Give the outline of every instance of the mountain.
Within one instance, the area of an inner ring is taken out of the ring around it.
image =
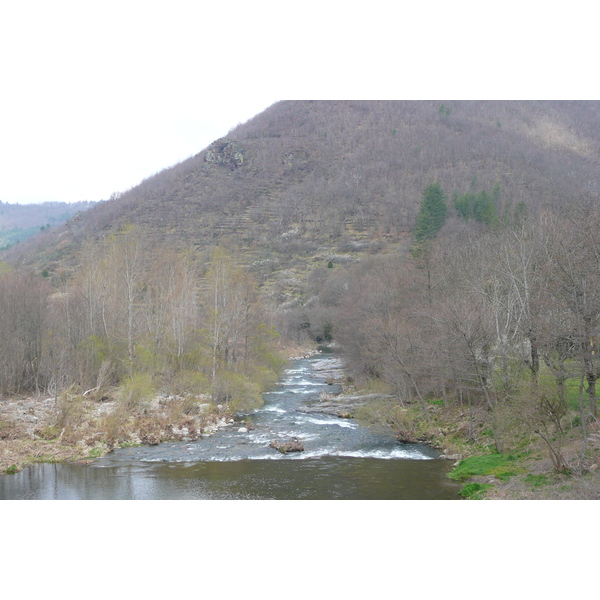
[[[600,102],[376,101],[279,102],[189,159],[146,179],[137,186],[3,252],[0,259],[13,265],[17,272],[0,263],[0,338],[10,341],[0,347],[0,392],[57,398],[57,421],[30,433],[56,445],[86,443],[89,454],[134,440],[155,443],[189,427],[201,426],[207,399],[215,415],[255,410],[283,364],[280,353],[335,339],[344,357],[345,390],[362,395],[355,416],[402,441],[426,441],[460,464],[457,478],[478,474],[490,483],[468,482],[460,493],[476,498],[501,481],[530,499],[532,482],[555,485],[556,498],[568,493],[590,498],[599,489],[600,439],[597,391],[600,379],[600,249],[599,244]],[[86,402],[112,402],[113,412],[90,420],[84,411]],[[153,416],[147,399],[158,389],[166,393]],[[345,418],[354,413],[341,412],[337,400],[326,408]],[[15,435],[7,418],[3,435]]]
[[[496,189],[500,212],[524,202],[528,211],[537,212],[581,196],[597,196],[600,161],[600,101],[283,101],[272,106],[189,159],[152,176],[118,197],[102,202],[55,229],[4,253],[3,260],[53,274],[64,268],[76,268],[77,251],[84,239],[102,237],[127,223],[137,224],[148,232],[154,243],[203,249],[224,245],[241,249],[244,260],[263,282],[282,269],[300,270],[353,259],[356,253],[390,251],[408,243],[425,187],[436,181],[448,196]]]
[[[12,204],[0,202],[0,248],[5,249],[35,235],[40,231],[63,224],[81,211],[87,210],[96,203],[86,201],[73,203],[57,202],[48,202],[36,204]]]

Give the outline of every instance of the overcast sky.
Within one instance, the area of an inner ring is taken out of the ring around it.
[[[308,0],[291,4],[261,0],[217,2],[110,0],[100,2],[27,0],[1,3],[0,17],[0,200],[7,202],[106,200],[112,193],[129,189],[145,178],[196,153],[237,125],[281,99],[379,99],[526,98],[536,78],[541,97],[556,97],[553,86],[559,80],[567,98],[578,98],[581,73],[565,49],[569,33],[550,38],[558,44],[550,49],[540,43],[540,35],[553,34],[550,26],[569,27],[569,19],[577,20],[574,50],[582,60],[586,54],[585,39],[592,40],[593,19],[566,16],[546,7],[541,15],[518,4],[518,19],[509,0],[502,5],[504,12],[487,14],[479,24],[462,17],[460,7],[480,7],[480,2],[428,2],[425,7],[389,11],[390,4],[376,0],[367,5]]]

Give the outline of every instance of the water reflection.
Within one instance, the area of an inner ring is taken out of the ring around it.
[[[295,462],[254,460],[184,464],[139,463],[107,468],[93,466],[49,464],[35,465],[13,476],[0,478],[0,499],[87,499],[91,500],[114,499],[154,499],[158,500],[241,499],[390,499],[456,499],[459,486],[445,477],[448,467],[443,461],[415,461],[405,460],[383,461],[376,459],[337,457],[326,457]]]

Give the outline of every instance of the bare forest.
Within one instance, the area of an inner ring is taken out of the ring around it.
[[[255,408],[283,364],[278,348],[335,342],[345,358],[347,389],[375,392],[378,399],[356,416],[406,441],[425,440],[462,457],[490,453],[517,461],[540,450],[548,463],[548,473],[595,473],[600,455],[597,384],[600,373],[600,261],[599,230],[600,106],[597,102],[339,102],[279,102],[189,159],[96,206],[65,225],[3,253],[0,277],[0,333],[5,342],[0,349],[0,393],[6,396],[38,392],[59,395],[69,389],[99,398],[119,386],[133,396],[159,389],[196,394],[233,410]]]

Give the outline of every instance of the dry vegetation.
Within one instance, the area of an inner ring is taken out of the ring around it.
[[[149,397],[146,390],[133,393],[131,389],[111,389],[111,396],[103,395],[101,400],[65,392],[59,398],[14,398],[0,402],[0,472],[13,472],[35,462],[83,461],[96,458],[120,446],[147,444],[153,445],[168,440],[196,440],[228,422],[231,416],[225,407],[213,405],[208,397],[158,395]]]
[[[217,402],[254,406],[277,370],[275,329],[286,342],[302,345],[336,338],[342,345],[350,376],[359,388],[382,387],[395,398],[395,406],[363,418],[387,423],[408,438],[424,436],[452,454],[456,445],[464,456],[491,451],[504,455],[518,452],[530,475],[547,477],[527,481],[521,475],[497,482],[496,495],[592,494],[597,453],[596,380],[600,373],[596,349],[600,326],[598,174],[600,167],[600,104],[592,102],[282,102],[275,105],[193,157],[100,204],[60,228],[3,254],[17,272],[2,274],[2,337],[14,340],[3,363],[0,384],[6,393],[42,390],[58,395],[75,384],[79,395],[149,375],[154,388],[193,386]],[[427,243],[413,235],[424,190],[435,181],[445,193],[449,210],[443,226]],[[44,280],[24,274],[27,269],[48,275]],[[140,415],[138,432],[151,428]],[[583,403],[575,390],[583,377]],[[110,425],[116,441],[121,426]],[[448,430],[441,442],[436,427]]]
[[[191,158],[149,178],[130,190],[100,204],[53,234],[55,239],[42,240],[12,251],[11,260],[23,260],[53,274],[63,265],[75,266],[72,257],[82,240],[116,230],[126,223],[135,223],[153,233],[156,244],[206,248],[218,245],[243,247],[250,262],[314,253],[323,244],[351,242],[372,244],[394,239],[412,229],[423,187],[436,180],[448,192],[465,193],[475,181],[478,188],[491,190],[498,183],[505,203],[525,202],[532,214],[553,203],[562,204],[576,192],[598,193],[595,184],[600,158],[600,134],[597,102],[345,102],[279,102],[253,119],[229,132],[228,143],[219,141]]]

